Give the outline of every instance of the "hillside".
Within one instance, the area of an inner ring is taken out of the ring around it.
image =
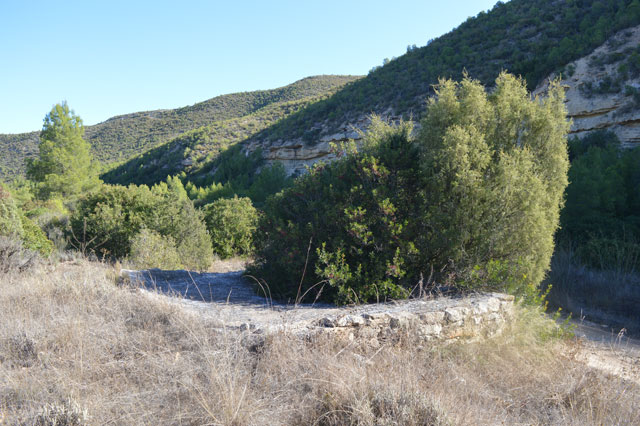
[[[374,111],[406,116],[419,114],[423,110],[424,100],[441,77],[460,78],[464,70],[486,85],[490,85],[502,69],[523,76],[531,89],[552,72],[561,70],[568,62],[585,55],[603,43],[618,30],[640,24],[640,3],[636,0],[513,0],[507,3],[499,3],[488,13],[483,12],[468,20],[452,31],[430,42],[422,48],[410,49],[406,54],[371,72],[367,77],[340,91],[327,102],[317,104],[265,131],[260,137],[270,140],[300,137],[310,141],[334,130],[339,125]]]
[[[392,120],[420,116],[424,110],[425,99],[434,93],[432,88],[440,77],[460,78],[464,72],[490,86],[500,70],[506,70],[524,77],[531,91],[553,72],[567,74],[570,70],[569,63],[589,54],[621,30],[640,24],[640,2],[636,0],[555,0],[513,0],[507,3],[499,3],[490,11],[469,19],[457,28],[419,48],[409,48],[406,54],[372,70],[367,76],[342,88],[329,98],[314,103],[251,135],[243,143],[244,152],[260,152],[268,162],[282,162],[288,174],[302,173],[305,167],[321,159],[332,160],[330,143],[358,137],[357,131],[367,127],[369,113],[374,112]],[[214,157],[209,165],[203,164],[195,168],[178,168],[202,180],[201,170],[215,170],[216,164]],[[141,166],[141,158],[122,168],[130,170]],[[146,163],[147,173],[155,173],[153,164]],[[128,178],[122,176],[117,182],[126,183]]]
[[[504,4],[500,2],[490,11],[469,19],[451,32],[431,41],[424,47],[409,50],[406,54],[370,72],[368,76],[342,89],[328,100],[316,103],[269,128],[249,140],[245,148],[251,152],[260,148],[268,161],[282,161],[290,174],[299,171],[307,164],[321,158],[330,159],[329,143],[353,137],[354,129],[366,127],[368,113],[375,112],[391,119],[417,117],[423,112],[426,98],[433,93],[432,87],[440,77],[460,78],[464,71],[489,86],[502,69],[523,76],[532,91],[550,73],[564,71],[568,63],[590,53],[619,30],[640,24],[640,2],[636,0],[555,0],[513,0]]]
[[[220,96],[189,106],[177,109],[141,112],[118,116],[92,126],[86,126],[86,139],[91,143],[96,157],[104,164],[126,160],[151,148],[168,141],[184,133],[218,121],[223,121],[250,115],[272,104],[294,102],[330,93],[340,87],[359,78],[352,76],[317,76],[303,79],[289,85],[277,89],[238,93]],[[15,135],[0,135],[0,179],[9,179],[24,172],[24,159],[37,154],[38,131]]]
[[[566,65],[567,72],[563,73],[561,83],[566,89],[566,103],[568,114],[572,121],[572,134],[582,137],[591,132],[605,129],[613,132],[620,140],[623,147],[630,148],[640,146],[640,63],[640,25],[619,32],[588,55]],[[545,80],[533,94],[544,94],[548,86]],[[556,79],[558,75],[551,75],[549,79]]]
[[[164,144],[160,145],[121,164],[117,165],[102,175],[104,181],[109,183],[130,184],[152,184],[164,180],[167,176],[185,172],[192,176],[208,173],[217,157],[223,150],[237,142],[245,140],[254,134],[269,127],[281,119],[326,96],[318,95],[291,101],[274,102],[248,115],[213,122],[206,126],[187,132]]]

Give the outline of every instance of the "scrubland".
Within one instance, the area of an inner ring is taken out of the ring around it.
[[[328,340],[301,339],[283,334],[270,335],[260,344],[247,344],[246,335],[237,330],[221,328],[160,298],[148,298],[136,288],[119,285],[113,267],[81,260],[19,274],[7,274],[0,279],[0,425],[150,424],[201,425],[225,424],[414,425],[433,424],[637,424],[640,420],[640,386],[589,368],[574,357],[581,347],[535,309],[518,307],[516,319],[498,336],[485,341],[438,344],[406,340],[371,349],[363,342],[346,343]]]

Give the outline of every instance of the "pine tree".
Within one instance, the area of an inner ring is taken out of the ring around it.
[[[95,189],[100,183],[98,172],[99,168],[92,156],[89,143],[83,139],[84,129],[81,118],[69,109],[67,102],[55,105],[45,118],[43,127],[40,134],[39,155],[37,159],[27,160],[27,177],[38,184],[38,198],[47,199],[58,196],[65,198],[74,198],[81,194]]]

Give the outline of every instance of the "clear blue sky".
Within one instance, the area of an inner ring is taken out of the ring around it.
[[[55,103],[66,100],[87,125],[101,122],[112,116],[131,112],[185,106],[222,94],[279,87],[308,76],[322,74],[365,74],[385,58],[403,54],[408,44],[425,45],[428,40],[448,32],[469,17],[492,7],[497,0],[476,0],[428,1],[410,0],[234,1],[135,1],[70,1],[0,0],[0,133],[14,133],[39,130],[45,115]]]

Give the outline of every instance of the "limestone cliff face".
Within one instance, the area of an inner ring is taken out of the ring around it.
[[[621,31],[587,56],[568,64],[563,72],[561,83],[566,88],[566,103],[568,114],[572,121],[571,133],[581,137],[594,130],[605,129],[612,131],[620,138],[623,147],[630,148],[640,145],[640,61],[640,26]],[[555,79],[556,75],[551,75],[532,94],[544,96],[547,89],[549,79]]]
[[[290,175],[303,173],[307,167],[320,160],[331,161],[337,157],[331,150],[331,144],[353,140],[358,141],[362,138],[360,132],[367,128],[369,121],[368,117],[362,117],[352,123],[344,123],[335,132],[330,132],[322,126],[318,125],[319,134],[325,134],[316,141],[307,142],[302,139],[285,140],[281,139],[274,142],[259,140],[251,140],[246,147],[247,152],[252,152],[261,147],[266,163],[279,162],[283,164],[286,171]]]

